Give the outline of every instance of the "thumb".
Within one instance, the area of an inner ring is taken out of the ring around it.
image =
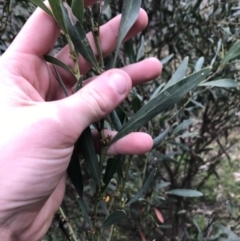
[[[117,69],[113,69],[108,71],[97,77],[76,93],[69,97],[63,100],[57,101],[57,107],[59,116],[62,124],[65,128],[68,133],[67,135],[72,137],[75,142],[79,136],[84,129],[91,124],[103,118],[107,115],[125,99],[129,92],[131,88],[132,84],[130,76],[125,72],[121,70]]]

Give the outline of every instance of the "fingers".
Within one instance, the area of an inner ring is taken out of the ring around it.
[[[116,142],[114,143],[108,148],[107,153],[109,155],[117,155],[121,154],[132,155],[136,155],[143,154],[147,152],[151,149],[153,145],[153,141],[151,137],[151,136],[146,133],[137,132],[133,132],[122,138]],[[97,151],[101,151],[100,150],[101,145],[99,139],[99,135],[97,131],[92,131],[93,134]],[[110,135],[111,139],[117,134],[117,132],[109,130],[105,130],[104,133],[105,138],[109,137]]]
[[[49,105],[55,105],[55,108],[57,108],[58,116],[60,120],[61,128],[62,130],[62,126],[68,127],[63,130],[66,136],[70,137],[69,143],[74,144],[84,129],[91,124],[103,118],[107,115],[121,103],[125,99],[129,92],[132,86],[131,78],[123,71],[118,69],[114,69],[104,73],[72,96],[56,102],[50,102]]]
[[[29,19],[15,39],[8,51],[15,51],[22,52],[28,54],[35,54],[41,57],[45,54],[49,53],[52,49],[59,35],[60,31],[59,27],[55,20],[49,15],[39,8],[38,8]],[[85,0],[85,6],[92,4],[98,0]]]
[[[159,60],[155,58],[149,58],[147,59],[142,61],[128,66],[125,66],[122,70],[127,73],[130,77],[132,81],[132,86],[135,86],[146,82],[152,80],[156,78],[160,75],[162,70],[162,66]],[[65,95],[61,87],[59,85],[49,89],[53,91],[48,95],[52,97],[51,98],[56,100],[65,98]],[[96,76],[92,78],[84,81],[84,86],[85,86],[95,80],[97,78]],[[71,85],[67,87],[70,94],[71,92],[72,86]],[[58,84],[57,82],[56,80],[56,84]]]
[[[119,28],[121,19],[121,15],[114,18],[100,28],[100,38],[101,48],[104,56],[108,55],[115,49],[116,45]],[[138,18],[126,37],[125,40],[126,40],[134,36],[145,28],[148,22],[148,18],[146,12],[141,9]],[[73,67],[73,63],[69,56],[70,56],[69,52],[69,48],[70,47],[66,46],[55,56],[67,65]],[[59,69],[62,78],[66,85],[70,85],[71,86],[75,84],[75,80],[73,76],[67,72],[63,70]],[[87,73],[91,67],[88,62],[86,62],[81,56],[79,57],[80,63],[81,72],[83,75]],[[95,46],[93,37],[90,32],[87,36],[95,54],[97,57],[97,52]]]

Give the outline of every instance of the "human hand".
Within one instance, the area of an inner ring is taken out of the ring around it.
[[[26,24],[4,55],[0,57],[0,109],[1,113],[0,126],[0,191],[0,236],[4,235],[6,241],[8,235],[17,240],[41,240],[46,233],[51,223],[54,214],[61,204],[65,190],[66,178],[66,172],[74,146],[74,144],[84,129],[92,123],[103,118],[122,102],[129,92],[132,85],[136,85],[157,77],[161,71],[161,66],[158,60],[152,58],[120,69],[114,69],[86,82],[84,88],[66,99],[64,94],[56,79],[51,65],[45,62],[43,56],[51,51],[59,34],[59,28],[54,20],[42,10],[37,9]],[[150,136],[144,133],[132,133],[113,144],[108,150],[109,154],[139,154],[150,150],[152,146],[152,140]],[[115,47],[117,34],[120,22],[119,16],[102,26],[100,38],[104,55],[107,56]],[[135,24],[128,34],[127,38],[134,36],[147,25],[147,17],[145,12],[141,11]],[[72,88],[75,83],[75,78],[62,69],[58,70],[70,94],[72,92]],[[64,47],[56,56],[60,60],[70,66],[72,65],[68,47]],[[80,56],[80,63],[81,73],[85,74],[90,68],[88,63]],[[95,0],[85,0],[86,5],[92,4]],[[93,37],[89,34],[89,41],[93,44]]]

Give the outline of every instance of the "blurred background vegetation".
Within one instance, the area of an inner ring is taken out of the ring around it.
[[[142,128],[155,138],[165,132],[165,137],[161,144],[145,155],[135,156],[132,160],[127,182],[126,197],[130,199],[138,192],[155,169],[156,173],[151,183],[146,189],[139,200],[128,207],[128,218],[120,223],[115,231],[115,240],[151,240],[175,241],[196,240],[200,241],[215,240],[219,241],[232,240],[240,240],[240,169],[239,138],[240,114],[239,89],[238,85],[231,85],[229,80],[219,87],[204,86],[196,88],[177,104],[159,115]],[[124,44],[121,54],[121,61],[123,65],[135,62],[147,57],[154,56],[161,60],[164,66],[162,76],[151,82],[137,87],[124,103],[122,107],[129,116],[136,111],[157,93],[171,77],[185,57],[189,56],[188,72],[211,65],[212,71],[208,81],[212,81],[221,79],[239,81],[240,64],[237,58],[230,64],[222,65],[222,60],[229,49],[240,38],[240,1],[228,0],[142,0],[142,7],[147,11],[149,18],[148,27],[139,35]],[[29,1],[0,0],[0,48],[1,54],[5,51],[35,8]],[[67,215],[79,235],[80,240],[87,240],[87,233],[88,227],[75,201],[75,192],[69,182],[63,205]],[[101,18],[101,25],[121,12],[122,0],[111,1]],[[58,226],[58,221],[56,218],[45,240],[66,240]],[[183,190],[179,195],[168,195],[168,191],[174,189],[190,189],[197,190],[203,193],[203,197],[197,198],[185,197]],[[65,44],[65,39],[61,36],[56,44],[56,51]],[[106,203],[112,201],[109,193],[109,201],[105,199]],[[85,189],[89,188],[90,184],[86,184]]]

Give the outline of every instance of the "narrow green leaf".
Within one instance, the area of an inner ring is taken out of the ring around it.
[[[218,42],[217,49],[214,57],[211,62],[210,66],[214,66],[213,65],[215,62],[220,50],[221,50],[222,42],[221,38]]]
[[[120,180],[124,179],[123,178],[124,165],[126,157],[125,155],[120,155],[117,157],[119,161],[118,162],[117,173],[119,181]]]
[[[44,59],[48,62],[63,68],[64,69],[70,73],[73,74],[73,72],[67,65],[56,58],[52,56],[48,55],[44,55]]]
[[[61,8],[68,33],[77,51],[92,65],[94,69],[100,73],[101,72],[98,66],[98,64],[93,51],[87,38],[83,28],[76,17],[74,16],[70,7],[64,2],[62,8]]]
[[[228,228],[222,225],[218,225],[222,231],[226,234],[231,241],[240,241],[240,237],[237,235],[232,231]]]
[[[66,28],[64,19],[62,11],[62,0],[50,0],[48,1],[51,7],[52,12],[55,19],[65,34],[67,34],[67,30]]]
[[[93,226],[89,215],[89,208],[87,204],[84,199],[82,199],[78,197],[77,196],[77,201],[80,208],[83,214],[83,215],[89,224],[89,225],[92,229]]]
[[[172,135],[176,135],[181,132],[185,130],[196,121],[193,119],[187,119],[189,120],[184,120],[183,122],[176,126],[177,127],[173,130]]]
[[[159,137],[154,138],[153,143],[153,145],[152,149],[153,149],[159,146],[166,137],[168,134],[170,130],[170,128],[167,129],[158,136]]]
[[[84,8],[84,1],[82,0],[72,0],[71,8],[73,13],[77,18],[81,25],[83,24]]]
[[[218,79],[220,80],[211,81],[200,84],[199,86],[203,86],[216,87],[231,88],[235,88],[239,87],[240,84],[234,80],[230,79]]]
[[[151,94],[150,100],[154,99],[156,96],[157,98],[157,96],[164,87],[165,84],[164,83],[160,85],[155,89],[155,90],[152,95]]]
[[[171,183],[169,182],[162,182],[156,185],[156,187],[157,190],[160,190],[166,187],[171,185]]]
[[[136,112],[141,108],[142,104],[139,98],[137,97],[139,96],[135,96],[132,100],[131,104],[132,106],[132,110],[133,108],[134,112]]]
[[[166,90],[166,89],[175,84],[179,81],[183,79],[186,73],[188,65],[189,58],[187,57],[185,57],[181,64],[180,64],[178,68],[171,78],[167,83],[162,91]]]
[[[104,11],[110,3],[112,1],[110,0],[104,0],[104,5],[102,11]]]
[[[109,212],[107,208],[106,204],[104,200],[100,200],[99,203],[99,204],[104,212],[106,216],[109,216]]]
[[[115,224],[119,222],[127,217],[126,212],[122,210],[116,210],[110,214],[104,221],[102,224],[101,228],[105,228]]]
[[[172,55],[167,56],[161,60],[162,65],[164,65],[168,63],[174,56],[174,54],[170,54]]]
[[[136,60],[137,62],[143,59],[144,59],[145,53],[145,45],[144,47],[145,43],[145,40],[143,35],[141,38],[141,41],[140,46],[137,52],[137,56]]]
[[[122,128],[122,124],[115,110],[111,112],[110,115],[111,120],[115,130],[118,131]]]
[[[229,50],[224,57],[222,63],[225,64],[230,61],[240,56],[240,40],[237,40]]]
[[[125,52],[128,58],[129,58],[129,62],[130,64],[135,63],[136,57],[135,51],[134,48],[134,44],[132,39],[129,40],[124,43],[124,54]]]
[[[201,70],[203,66],[205,59],[204,57],[200,57],[196,63],[195,66],[195,70],[196,72]]]
[[[200,197],[204,195],[200,192],[195,190],[183,189],[174,189],[172,190],[171,190],[167,192],[166,193],[170,195],[172,195],[184,197]]]
[[[148,177],[146,181],[143,186],[136,194],[127,204],[128,205],[129,205],[139,200],[139,198],[143,197],[147,191],[151,184],[155,176],[155,171],[153,171]]]
[[[39,7],[51,16],[53,16],[52,13],[42,1],[43,0],[30,0],[32,3]]]
[[[102,193],[108,185],[111,180],[116,172],[119,165],[120,157],[121,156],[118,156],[114,158],[110,158],[108,159],[106,168],[103,180],[104,184],[104,187],[102,189]]]
[[[133,25],[137,19],[138,17],[142,1],[140,0],[124,0],[123,3],[122,11],[122,15],[118,37],[117,42],[115,55],[113,65],[113,67],[116,67],[116,63],[120,48],[122,42],[125,37],[130,29]]]
[[[91,176],[94,180],[95,181],[98,188],[102,187],[101,186],[100,176],[100,171],[97,154],[96,155],[93,139],[90,128],[88,126],[83,132],[78,141],[79,146],[81,150],[81,152],[87,165],[90,172]]]
[[[202,81],[206,78],[209,73],[211,69],[206,67],[205,69],[188,76],[176,84],[171,86],[163,92],[162,92],[155,98],[151,100],[144,106],[135,114],[133,116],[122,128],[118,133],[112,140],[112,143],[116,141],[133,131],[134,131],[143,126],[150,120],[157,115],[179,101],[182,97],[195,87]]]
[[[77,191],[78,194],[82,199],[83,195],[83,180],[80,163],[79,162],[79,158],[76,150],[74,149],[73,153],[72,154],[70,162],[67,170],[68,174],[69,177],[72,183]]]

